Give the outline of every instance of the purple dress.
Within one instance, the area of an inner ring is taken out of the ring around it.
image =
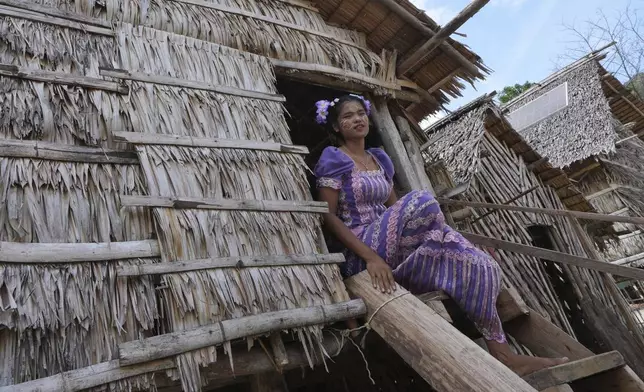
[[[359,171],[351,158],[338,148],[328,146],[323,152],[315,170],[318,188],[331,188],[340,191],[337,212],[338,216],[360,240],[377,252],[392,268],[395,280],[414,294],[441,290],[454,299],[476,325],[486,340],[501,342],[507,341],[496,308],[496,300],[500,290],[500,267],[488,254],[473,246],[457,232],[445,224],[444,216],[432,194],[426,191],[412,191],[388,208],[384,205],[393,188],[394,169],[391,160],[382,149],[372,149],[366,150],[380,166],[379,170],[369,171]],[[340,268],[345,277],[356,274],[366,269],[366,264],[349,250],[345,250],[346,261]]]

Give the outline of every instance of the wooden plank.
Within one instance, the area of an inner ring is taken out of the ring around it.
[[[98,364],[19,384],[0,387],[0,392],[31,392],[35,391],[44,392],[78,392],[120,380],[144,374],[163,371],[175,368],[175,360],[172,358],[130,366],[120,366],[118,360]],[[220,353],[222,359],[200,370],[208,380],[226,380],[269,371],[274,369],[274,365],[263,349],[259,347],[254,347],[249,350],[245,347],[232,351],[233,370],[223,352]],[[286,345],[286,352],[289,362],[283,370],[287,370],[309,365],[309,359],[299,342]],[[340,353],[341,349],[340,340],[329,336],[322,343],[325,350],[332,357]],[[310,360],[314,365],[322,362],[319,356],[311,356]]]
[[[431,182],[425,170],[424,160],[423,160],[419,146],[412,134],[410,126],[407,119],[401,115],[394,116],[394,121],[401,136],[411,163],[415,170],[416,176],[419,182],[420,189],[430,191],[433,195],[434,191]]]
[[[453,19],[444,26],[431,38],[419,48],[416,52],[411,54],[408,58],[404,59],[397,70],[398,75],[403,75],[406,73],[418,63],[428,56],[452,34],[487,4],[491,0],[474,0]]]
[[[526,168],[528,171],[532,171],[542,164],[544,164],[548,162],[549,160],[549,158],[545,157],[543,157],[527,165]]]
[[[530,310],[521,297],[516,289],[512,287],[508,288],[505,288],[500,291],[496,304],[498,313],[502,322],[508,322],[525,315],[529,314]]]
[[[594,270],[638,280],[644,280],[644,270],[616,265],[583,257],[530,246],[465,232],[460,233],[472,243],[475,244],[527,255],[568,265],[572,265],[583,268]]]
[[[568,210],[564,210],[544,208],[530,207],[514,205],[486,203],[457,200],[452,200],[444,198],[437,198],[441,204],[463,206],[479,208],[489,208],[499,210],[503,210],[521,212],[542,214],[554,216],[560,216],[572,218],[610,222],[616,222],[644,225],[644,217],[619,216],[615,215],[594,213]]]
[[[354,42],[336,37],[335,35],[328,33],[303,27],[299,25],[272,18],[268,16],[257,14],[253,12],[246,11],[242,9],[220,5],[213,2],[198,0],[170,0],[171,2],[175,2],[185,4],[211,9],[230,14],[236,15],[261,21],[267,23],[308,34],[325,38],[338,43],[364,50],[368,49]]]
[[[603,392],[608,391],[631,392],[644,392],[644,383],[629,366],[623,366],[625,367],[613,371],[592,376],[588,378],[575,383],[575,387],[584,392]]]
[[[39,264],[70,263],[117,260],[156,257],[160,256],[160,249],[157,240],[142,240],[136,241],[101,243],[28,243],[0,242],[0,262],[23,264]]]
[[[642,253],[635,254],[627,257],[612,261],[610,261],[611,264],[618,265],[630,264],[630,263],[638,261],[644,259],[644,252],[640,252]]]
[[[394,0],[375,0],[385,5],[393,12],[416,29],[422,32],[426,37],[431,38],[437,34],[414,15],[409,12],[402,6]],[[473,75],[480,73],[480,71],[478,67],[464,56],[456,49],[447,42],[443,41],[440,45],[441,49],[447,53],[451,57],[457,61]]]
[[[114,31],[111,29],[83,23],[79,23],[75,21],[64,18],[32,12],[25,12],[24,7],[18,8],[11,7],[4,5],[0,5],[0,16],[5,16],[28,20],[70,29],[77,30],[88,33],[107,36],[114,36]]]
[[[100,76],[131,80],[146,83],[150,83],[191,89],[208,91],[220,94],[278,102],[285,102],[286,98],[280,94],[274,94],[248,90],[227,86],[215,85],[202,81],[195,81],[160,75],[155,75],[119,69],[105,68],[100,68]]]
[[[230,139],[220,139],[173,135],[156,134],[133,132],[114,131],[113,134],[115,141],[124,141],[132,144],[149,145],[163,145],[183,147],[208,148],[235,149],[240,149],[275,152],[294,154],[308,154],[309,150],[306,146],[289,145],[273,142],[263,142],[252,140]]]
[[[417,295],[416,297],[429,307],[446,321],[452,323],[453,321],[450,315],[442,301],[450,298],[442,292],[431,292]]]
[[[613,184],[608,187],[601,190],[593,193],[589,195],[584,195],[585,198],[589,201],[596,198],[600,197],[606,194],[614,191],[622,187],[619,185]]]
[[[55,17],[95,26],[102,27],[111,31],[112,26],[110,22],[78,13],[71,12],[56,8],[25,1],[9,0],[0,0],[0,5],[21,9]]]
[[[246,256],[238,256],[202,259],[186,261],[168,262],[152,264],[120,266],[117,269],[117,276],[131,276],[154,275],[168,274],[209,269],[224,268],[237,268],[268,267],[302,265],[335,264],[341,263],[345,261],[344,255],[340,253],[334,254],[286,255]]]
[[[420,300],[400,286],[393,294],[383,293],[373,287],[369,274],[365,271],[344,281],[351,295],[364,299],[367,306],[371,329],[377,333],[424,379],[439,391],[487,391],[506,392],[535,391],[526,382],[453,327]]]
[[[236,210],[266,212],[291,212],[314,213],[328,213],[328,206],[327,202],[307,201],[258,200],[211,199],[203,198],[148,196],[121,195],[121,205],[125,207],[145,207],[187,209],[224,210]]]
[[[173,332],[144,339],[126,342],[119,345],[119,362],[123,366],[136,364],[173,356],[183,353],[217,345],[224,342],[251,336],[256,336],[272,332],[314,325],[331,323],[359,317],[365,314],[366,310],[364,302],[358,299],[340,303],[305,308],[291,309],[225,320],[218,323],[184,331]]]
[[[630,208],[629,207],[625,207],[618,210],[614,211],[608,214],[611,215],[620,215],[629,211]]]
[[[24,158],[71,162],[110,164],[139,165],[139,161],[136,153],[132,151],[116,150],[91,147],[76,146],[58,143],[51,143],[34,140],[16,140],[2,139],[0,142],[0,157],[20,158]]]
[[[306,63],[271,58],[269,59],[278,72],[292,72],[293,70],[313,72],[331,75],[342,78],[356,80],[375,86],[382,87],[393,90],[401,90],[399,83],[393,83],[370,77],[356,72],[350,71],[335,67],[320,64]]]
[[[128,87],[115,82],[108,81],[98,78],[74,75],[66,73],[32,69],[15,65],[5,64],[0,64],[0,76],[3,76],[28,80],[32,81],[81,87],[85,88],[101,90],[123,94],[127,94],[129,90]]]
[[[524,377],[525,380],[537,390],[541,390],[558,385],[565,384],[597,374],[617,368],[625,365],[625,361],[620,353],[616,351],[606,353],[586,358],[541,370]]]

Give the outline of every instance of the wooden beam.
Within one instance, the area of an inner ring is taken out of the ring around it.
[[[474,0],[453,19],[444,26],[431,38],[414,53],[410,56],[402,61],[401,65],[398,68],[398,74],[403,75],[425,58],[468,20],[487,4],[491,0]]]
[[[451,72],[427,90],[429,94],[431,94],[438,90],[445,84],[453,79],[462,71],[459,67]]]
[[[71,162],[110,164],[139,165],[138,157],[134,151],[115,150],[92,147],[77,146],[58,143],[51,143],[34,140],[16,140],[4,139],[0,141],[0,157],[20,158],[24,158]]]
[[[344,255],[340,253],[335,254],[285,255],[245,256],[238,256],[214,258],[185,261],[168,262],[142,265],[127,265],[117,267],[117,276],[124,276],[158,275],[219,268],[237,268],[268,267],[302,265],[335,264],[343,263],[345,259]]]
[[[630,209],[629,207],[625,207],[618,210],[614,211],[608,214],[611,215],[620,215],[629,211]]]
[[[376,0],[385,5],[392,11],[398,15],[399,17],[429,38],[433,37],[437,34],[415,16],[410,13],[402,6],[394,0]],[[473,75],[480,73],[480,71],[478,67],[447,42],[441,42],[441,49],[451,57],[457,61]]]
[[[616,265],[609,263],[582,257],[521,244],[465,232],[460,233],[467,239],[474,244],[526,255],[563,264],[570,265],[634,279],[639,280],[644,280],[644,270]]]
[[[549,160],[549,158],[545,157],[543,157],[527,165],[526,167],[528,171],[532,171],[542,164],[544,164],[548,162]]]
[[[332,323],[362,316],[367,312],[364,302],[359,299],[340,303],[310,307],[284,310],[220,321],[219,323],[200,327],[194,329],[163,334],[140,340],[129,341],[119,345],[119,361],[122,366],[131,365],[169,357],[234,340],[236,339],[265,334],[272,332],[315,325]]]
[[[168,0],[171,2],[186,4],[215,10],[225,13],[235,15],[260,21],[270,24],[301,32],[307,34],[325,38],[331,41],[364,50],[368,49],[359,44],[352,41],[339,38],[333,34],[322,31],[307,28],[300,25],[288,22],[238,8],[221,5],[213,2],[201,0]]]
[[[564,364],[541,370],[524,377],[525,380],[537,390],[541,390],[555,386],[569,383],[597,374],[618,368],[625,365],[624,359],[620,353],[615,350],[610,352],[570,362]]]
[[[568,178],[575,179],[586,173],[591,171],[602,166],[600,162],[594,162],[572,173],[568,174]]]
[[[513,202],[540,188],[540,186],[536,185],[531,188],[524,191],[508,200],[503,203],[503,205],[508,205]],[[471,223],[475,223],[496,212],[500,210],[498,209],[491,211],[485,213],[472,221]]]
[[[403,189],[407,192],[413,189],[421,189],[420,181],[415,174],[414,168],[410,160],[400,135],[389,111],[386,99],[382,97],[374,97],[372,100],[372,116],[376,123],[378,131],[385,148],[392,160],[395,168],[395,177]]]
[[[274,332],[270,334],[269,339],[272,350],[274,360],[279,369],[282,370],[285,366],[289,364],[289,360],[285,345],[282,339],[281,332]]]
[[[31,69],[24,67],[8,64],[0,64],[0,76],[4,76],[32,81],[81,87],[91,89],[101,90],[123,94],[127,94],[129,90],[127,86],[114,82],[108,81],[98,78],[75,75],[67,73],[48,71],[36,69]]]
[[[394,121],[401,136],[401,139],[404,139],[404,145],[411,163],[414,168],[419,183],[420,189],[429,191],[434,193],[431,182],[425,170],[424,163],[418,143],[413,135],[409,124],[406,118],[401,115],[394,115]]]
[[[306,9],[317,13],[319,11],[312,3],[308,1],[298,0],[276,0],[278,1],[289,5]]]
[[[276,94],[247,90],[229,86],[215,85],[202,81],[187,80],[163,75],[155,75],[119,69],[105,68],[100,68],[100,76],[131,80],[146,83],[151,83],[174,87],[179,87],[191,89],[208,91],[220,94],[278,102],[285,102],[286,98],[280,94]]]
[[[10,0],[0,0],[0,5],[16,8],[59,18],[84,24],[98,26],[110,31],[111,36],[112,25],[109,21],[91,17],[78,13],[66,11],[61,9],[24,1]]]
[[[508,288],[505,288],[501,290],[497,299],[496,307],[501,321],[505,323],[525,315],[529,314],[530,310],[521,297],[516,289],[512,287]]]
[[[44,392],[78,392],[120,380],[148,373],[159,372],[175,368],[175,360],[172,358],[130,366],[120,366],[118,360],[114,360],[57,374],[57,375],[13,385],[0,387],[0,392],[31,392],[35,391]],[[249,349],[244,347],[239,350],[235,349],[231,355],[234,368],[231,368],[229,361],[223,358],[227,355],[220,351],[222,359],[200,370],[207,380],[225,380],[269,371],[274,369],[274,365],[262,348],[256,347]],[[286,345],[286,354],[288,358],[288,363],[283,370],[287,370],[309,365],[309,359],[314,365],[321,363],[321,358],[317,356],[308,357],[298,342]],[[330,336],[325,338],[322,344],[326,352],[332,357],[340,353],[341,347],[341,340]]]
[[[235,210],[269,212],[291,212],[314,213],[328,213],[328,205],[326,202],[304,201],[262,200],[210,199],[206,198],[174,197],[121,195],[121,205],[125,207],[143,207],[187,209],[222,210]]]
[[[30,243],[0,242],[0,262],[6,263],[29,264],[53,264],[119,260],[126,259],[147,258],[160,256],[160,249],[157,240],[143,240],[141,241],[113,242],[109,243]]]
[[[289,145],[273,142],[264,142],[252,140],[232,139],[220,139],[172,135],[115,131],[113,134],[115,140],[127,142],[132,144],[149,145],[163,145],[183,147],[211,148],[230,149],[242,149],[297,154],[309,154],[307,146]]]
[[[536,391],[524,381],[447,322],[421,301],[400,286],[393,294],[383,293],[373,287],[369,274],[365,271],[345,281],[347,288],[352,295],[363,299],[367,306],[371,328],[377,333],[424,379],[438,391],[488,391],[505,392]]]
[[[96,26],[96,22],[89,24],[81,23],[61,17],[52,16],[51,14],[47,15],[41,11],[35,12],[25,12],[25,6],[19,7],[11,7],[4,5],[0,5],[0,16],[4,16],[27,20],[80,31],[87,33],[113,37],[115,32],[110,28],[107,28]]]
[[[584,195],[585,198],[589,201],[596,198],[600,197],[606,194],[614,191],[622,187],[619,185],[613,184],[608,187],[601,190],[593,193],[589,195]]]
[[[632,263],[644,259],[644,252],[640,252],[642,253],[635,254],[627,257],[612,261],[610,261],[611,264],[618,265],[623,265]]]
[[[611,83],[604,78],[602,78],[602,80],[607,87],[615,93],[618,94],[618,97],[625,101],[628,105],[632,107],[643,119],[644,117],[644,113],[641,109],[625,96],[620,93]]]
[[[614,215],[584,212],[569,210],[565,210],[542,208],[511,205],[475,202],[437,198],[441,204],[463,206],[479,208],[490,208],[498,210],[504,210],[529,213],[533,213],[572,218],[610,222],[615,222],[637,224],[641,225],[644,224],[644,217],[619,216]]]
[[[361,74],[353,71],[350,71],[335,67],[319,64],[307,63],[284,60],[270,58],[270,61],[277,70],[281,68],[277,73],[290,72],[294,70],[312,72],[326,74],[346,79],[350,79],[362,82],[369,85],[383,87],[392,90],[401,90],[400,84],[388,82]]]
[[[415,296],[440,316],[449,323],[453,322],[450,315],[442,301],[444,300],[448,300],[450,296],[448,296],[442,292],[438,291],[436,292],[432,292],[420,294]]]

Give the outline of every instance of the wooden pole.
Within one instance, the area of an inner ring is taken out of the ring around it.
[[[139,161],[135,151],[131,151],[107,149],[97,147],[91,147],[77,146],[59,143],[52,143],[35,140],[11,140],[5,139],[0,141],[0,157],[23,158],[49,160],[65,162],[97,163],[106,164],[138,165]]]
[[[466,8],[461,11],[458,15],[442,28],[431,38],[414,53],[406,59],[404,59],[398,69],[398,75],[403,75],[425,58],[468,20],[487,4],[491,0],[473,0]]]
[[[137,364],[177,355],[241,338],[260,335],[272,332],[307,326],[332,323],[362,316],[366,312],[365,303],[361,300],[354,300],[346,302],[305,308],[291,309],[225,320],[218,323],[184,331],[179,331],[156,336],[145,339],[126,342],[119,345],[119,361],[122,366]]]
[[[419,146],[412,134],[410,126],[406,118],[400,115],[395,115],[394,120],[401,135],[410,160],[415,169],[415,173],[419,181],[420,189],[427,190],[434,194],[434,190],[425,170],[425,167]]]
[[[439,392],[456,391],[464,391],[481,392],[486,391],[507,392],[536,391],[509,369],[496,360],[475,343],[456,329],[420,300],[401,287],[389,296],[373,288],[369,274],[365,271],[345,281],[347,288],[351,294],[364,300],[367,306],[371,328],[376,332],[422,377]]]
[[[639,280],[644,280],[644,270],[616,265],[583,257],[549,250],[484,236],[465,232],[460,233],[473,244],[490,247],[527,255],[568,265],[573,265],[578,267],[585,268],[634,279]]]
[[[0,387],[0,392],[75,392],[84,390],[120,380],[148,373],[168,370],[176,367],[174,359],[165,359],[131,366],[121,367],[118,360],[98,364],[19,384]],[[201,370],[207,380],[223,380],[255,374],[268,372],[274,369],[274,364],[262,348],[256,347],[248,350],[244,346],[241,350],[233,350],[232,356],[234,369],[230,367],[230,362],[223,359],[212,364]],[[309,359],[299,343],[286,344],[286,354],[289,362],[284,366],[284,370],[292,369],[309,364]],[[332,358],[341,352],[342,348],[340,344],[341,340],[328,336],[323,342],[324,349]],[[311,356],[312,365],[322,363],[321,356]]]
[[[98,261],[106,261],[156,257],[160,256],[160,249],[157,240],[143,240],[139,241],[113,242],[109,243],[26,243],[0,242],[0,262],[5,263],[29,264],[72,263]]]
[[[407,10],[394,0],[376,0],[388,7],[393,12],[406,22],[423,33],[426,37],[431,38],[437,34],[422,22],[418,18],[407,11]],[[441,49],[447,53],[448,55],[456,60],[473,75],[477,75],[480,71],[478,67],[464,56],[456,49],[446,42],[441,42]]]
[[[644,224],[644,217],[619,216],[606,214],[592,213],[569,210],[565,210],[541,208],[500,204],[464,201],[439,198],[438,200],[441,204],[463,206],[479,208],[488,208],[513,211],[533,213],[539,213],[547,215],[558,216],[573,218],[611,222],[631,223],[640,225]]]
[[[390,157],[393,162],[396,172],[395,176],[404,191],[407,192],[413,189],[421,189],[420,182],[416,176],[414,168],[411,162],[399,133],[389,111],[386,99],[383,97],[373,97],[372,102],[372,116],[376,122],[377,127],[385,148]]]
[[[534,191],[535,190],[540,188],[540,186],[536,185],[529,189],[522,192],[518,195],[510,199],[503,203],[503,205],[507,205],[513,202]],[[485,213],[472,221],[472,224],[483,219],[488,216],[498,211],[499,210],[495,210]]]

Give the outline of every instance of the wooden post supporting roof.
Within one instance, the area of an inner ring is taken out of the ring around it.
[[[453,19],[441,29],[430,39],[424,44],[414,53],[407,58],[403,60],[401,64],[398,68],[398,74],[403,75],[425,58],[435,49],[440,45],[452,34],[468,20],[487,4],[491,0],[474,0]]]
[[[432,185],[427,175],[424,167],[424,163],[419,146],[413,135],[407,118],[401,115],[395,115],[394,118],[395,123],[402,138],[409,158],[415,170],[415,173],[418,179],[420,188],[418,189],[428,190],[434,193]]]
[[[390,113],[388,107],[385,97],[376,97],[372,99],[372,115],[376,121],[380,136],[385,148],[390,156],[395,168],[395,176],[401,186],[406,192],[412,189],[421,189],[420,182],[417,177],[402,140]]]
[[[475,343],[452,326],[420,300],[401,287],[389,295],[374,289],[368,273],[365,271],[345,281],[350,293],[363,299],[367,307],[371,328],[376,332],[421,376],[439,392],[458,391],[485,391],[508,392],[535,391],[532,387],[514,373],[491,356]]]
[[[421,32],[430,39],[437,34],[416,17],[409,12],[397,2],[393,0],[376,0],[378,1],[386,6],[393,12],[406,22]],[[455,48],[446,42],[441,42],[441,49],[451,57],[460,63],[466,69],[473,74],[479,73],[479,70],[477,66],[466,58]]]

